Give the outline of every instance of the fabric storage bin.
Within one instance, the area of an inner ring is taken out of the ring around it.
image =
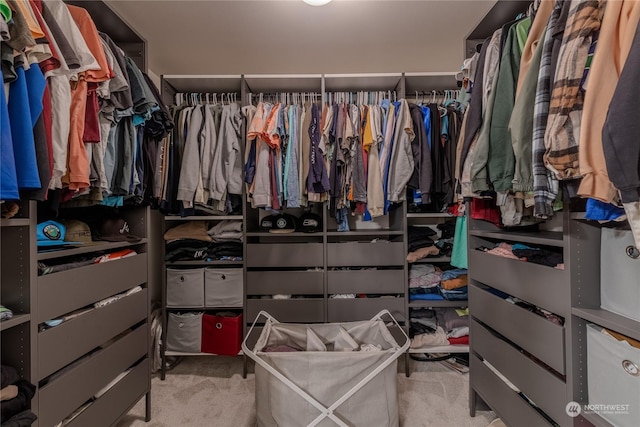
[[[243,270],[238,268],[231,269],[206,268],[204,274],[205,303],[206,307],[243,307]]]
[[[603,228],[601,232],[601,284],[600,288],[601,296],[601,307],[607,310],[635,320],[640,322],[640,287],[637,280],[640,276],[640,252],[636,249],[632,231]]]
[[[587,329],[587,363],[588,385],[588,405],[614,405],[608,408],[587,407],[586,410],[593,410],[615,426],[624,427],[636,427],[640,418],[640,349],[633,346],[610,335],[602,333],[599,326],[588,324]]]
[[[227,316],[204,314],[202,318],[202,338],[201,351],[204,353],[209,353],[221,355],[237,355],[240,351],[242,340],[242,314],[231,317]]]
[[[191,307],[198,308],[204,306],[204,268],[190,269],[179,269],[167,268],[166,272],[167,278],[167,285],[166,289],[167,295],[167,307]]]
[[[167,319],[166,350],[171,351],[187,353],[201,353],[202,331],[202,323],[203,313],[191,313],[169,313]]]

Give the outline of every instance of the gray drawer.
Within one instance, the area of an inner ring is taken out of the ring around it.
[[[469,289],[469,306],[471,315],[478,319],[541,360],[543,362],[562,374],[565,374],[564,357],[564,327],[555,324],[541,317],[475,286],[471,285]]]
[[[329,267],[350,266],[404,266],[405,262],[404,244],[401,242],[380,242],[376,243],[362,242],[344,242],[340,243],[328,243],[327,262]]]
[[[148,333],[148,326],[144,324],[132,332],[74,366],[68,371],[53,379],[39,390],[39,410],[38,414],[40,425],[52,426],[65,418],[105,386],[118,375],[132,365],[147,353]]]
[[[404,274],[404,270],[355,270],[351,271],[328,271],[328,294],[347,293],[397,293],[404,294],[407,284]]]
[[[528,427],[549,427],[552,425],[530,405],[512,390],[498,377],[479,359],[474,355],[470,353],[470,383],[474,389],[480,396],[496,413],[504,422],[507,426]],[[562,402],[566,401],[565,397]]]
[[[405,320],[404,303],[404,298],[355,298],[353,299],[329,299],[327,303],[328,305],[328,322],[346,322],[368,320],[372,318],[382,310],[386,308],[399,323]]]
[[[247,244],[247,259],[246,263],[247,267],[319,267],[323,266],[323,243],[280,243],[258,244],[253,244]]]
[[[253,323],[261,310],[265,311],[276,319],[281,322],[296,323],[305,323],[324,322],[324,299],[308,298],[303,299],[276,300],[270,299],[251,299],[247,300],[247,312],[246,319],[247,323]]]
[[[254,295],[292,294],[307,295],[319,295],[324,294],[324,286],[323,282],[324,276],[324,271],[249,271],[247,274],[247,295]]]
[[[144,394],[150,390],[150,376],[149,359],[144,359],[121,380],[102,396],[93,403],[66,427],[80,427],[91,426],[95,427],[110,426],[128,410],[132,402],[138,401]]]
[[[39,362],[38,377],[42,379],[75,360],[137,323],[147,318],[148,307],[147,288],[141,291],[110,304],[93,310],[38,334],[38,358]]]
[[[96,264],[38,277],[38,301],[46,301],[46,304],[38,304],[38,315],[37,322],[40,323],[60,316],[108,297],[130,289],[147,281],[147,254],[143,253],[131,257],[100,264]]]
[[[473,319],[470,320],[470,335],[473,341],[473,350],[479,354],[506,377],[548,415],[557,422],[561,424],[567,416],[565,410],[567,388],[565,383],[547,370],[531,360],[506,342],[497,337],[484,327]]]
[[[570,315],[569,282],[566,271],[531,263],[506,258],[486,253],[476,250],[470,250],[468,255],[469,259],[469,275],[474,280],[478,281],[553,312],[566,318]]]

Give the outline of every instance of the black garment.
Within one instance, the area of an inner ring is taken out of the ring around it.
[[[1,365],[0,370],[0,389],[4,388],[9,385],[15,384],[20,378],[17,371],[14,367],[6,365]]]
[[[433,172],[433,179],[431,199],[431,211],[441,212],[446,205],[444,201],[445,197],[449,190],[445,182],[445,151],[442,142],[442,137],[441,132],[442,126],[441,111],[439,106],[435,104],[430,104],[429,107],[431,111],[431,152]]]
[[[414,104],[409,104],[411,118],[413,123],[413,130],[415,137],[411,144],[412,151],[414,162],[414,168],[413,173],[408,183],[409,188],[419,189],[421,193],[422,203],[428,205],[431,201],[431,191],[434,173],[432,165],[432,161],[427,138],[426,130],[424,124],[424,118],[421,107]]]
[[[15,398],[0,402],[0,419],[4,420],[8,420],[28,408],[31,400],[35,394],[36,386],[23,379],[19,379],[15,384],[18,389],[18,394]]]
[[[460,158],[460,167],[459,174],[462,175],[462,169],[472,143],[476,134],[480,129],[482,125],[483,104],[482,101],[483,86],[484,84],[483,80],[486,52],[491,38],[487,38],[483,43],[480,51],[472,88],[471,100],[467,109],[467,118],[465,130],[465,137],[463,141],[463,145]]]
[[[31,426],[37,417],[34,413],[29,410],[25,410],[2,422],[1,427],[24,427]]]
[[[447,107],[448,113],[448,136],[445,141],[443,149],[444,157],[444,165],[443,188],[444,192],[442,201],[444,205],[449,205],[455,202],[455,169],[456,163],[457,147],[461,129],[462,121],[462,113],[451,106]]]
[[[563,263],[563,257],[562,253],[558,253],[543,249],[513,249],[513,254],[519,258],[526,258],[527,262],[553,267]]]

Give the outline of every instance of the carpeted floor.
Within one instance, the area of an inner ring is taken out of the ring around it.
[[[144,398],[139,402],[115,427],[252,427],[257,423],[254,403],[255,379],[251,372],[246,379],[242,378],[243,359],[239,357],[207,356],[187,357],[171,371],[167,372],[165,381],[161,381],[157,374],[152,379],[152,420],[148,423],[144,422]],[[468,402],[468,374],[459,374],[436,362],[418,362],[411,360],[411,375],[408,379],[404,374],[404,357],[400,357],[398,381],[400,425],[404,427],[487,427],[496,416],[490,411],[478,411],[475,418],[469,417]]]

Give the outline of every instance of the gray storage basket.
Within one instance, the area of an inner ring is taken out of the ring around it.
[[[167,307],[199,308],[204,306],[204,268],[188,269],[184,269],[166,268],[167,282]]]
[[[243,307],[243,269],[239,268],[232,269],[232,268],[223,269],[217,268],[206,268],[204,275],[205,301],[206,307]]]
[[[242,345],[243,352],[256,362],[256,409],[258,426],[363,426],[390,427],[399,425],[397,389],[397,358],[408,349],[410,341],[402,329],[387,310],[383,310],[371,320],[345,323],[311,324],[282,324],[262,310],[257,317]],[[267,320],[253,349],[248,348],[255,325],[262,316]],[[402,345],[398,344],[382,317],[387,315],[406,341]],[[264,352],[265,347],[285,345],[306,350],[293,352]],[[364,343],[380,347],[379,351],[358,351]]]
[[[640,275],[640,257],[631,231],[603,228],[601,232],[601,304],[602,308],[640,322],[640,287],[638,283]]]
[[[202,340],[202,319],[203,313],[199,312],[191,312],[187,313],[169,313],[167,319],[166,346],[166,351],[171,351],[185,353],[200,353]]]

